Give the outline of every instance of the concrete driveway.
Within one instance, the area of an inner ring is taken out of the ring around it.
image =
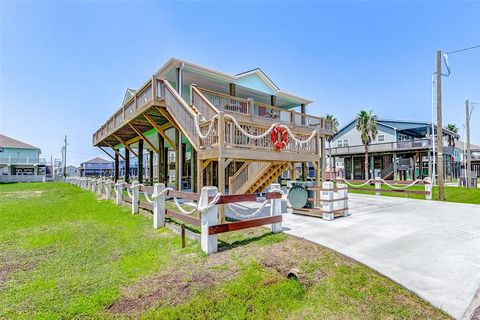
[[[350,257],[367,265],[402,285],[456,318],[462,318],[480,286],[480,206],[472,205],[388,197],[381,197],[350,194],[351,216],[330,221],[294,214],[285,214],[283,225],[285,232],[323,245]]]

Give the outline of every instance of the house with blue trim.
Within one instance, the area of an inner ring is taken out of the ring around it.
[[[0,182],[27,182],[44,181],[45,175],[45,167],[46,163],[45,159],[40,158],[41,152],[40,148],[4,135],[0,134]]]
[[[411,121],[380,119],[376,121],[378,133],[376,138],[369,146],[369,178],[378,176],[384,179],[398,179],[407,180],[431,177],[435,166],[434,160],[439,149],[435,137],[435,146],[432,142],[432,132],[437,133],[436,125],[426,121]],[[365,179],[364,163],[365,159],[365,149],[359,132],[356,128],[356,118],[341,128],[335,135],[331,144],[332,164],[339,161],[343,164],[343,176],[348,179]],[[443,133],[443,144],[440,149],[443,153],[444,171],[447,178],[457,178],[460,174],[460,163],[457,156],[458,151],[455,147],[455,142],[460,136],[444,128]]]

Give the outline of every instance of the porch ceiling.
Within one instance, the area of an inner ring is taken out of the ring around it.
[[[140,136],[134,131],[130,125],[134,126],[136,129],[142,133],[144,133],[154,128],[147,120],[144,115],[149,115],[160,127],[170,122],[162,115],[160,113],[156,107],[151,107],[141,114],[140,114],[119,128],[113,133],[101,141],[97,146],[108,147],[117,145],[121,143],[117,137],[126,142],[131,141]],[[144,147],[148,149],[148,143]]]

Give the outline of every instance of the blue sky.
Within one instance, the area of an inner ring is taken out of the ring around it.
[[[103,152],[91,147],[91,136],[120,105],[127,87],[136,88],[146,81],[171,55],[229,73],[238,73],[258,66],[283,90],[306,97],[314,101],[307,112],[320,115],[335,114],[342,124],[352,119],[360,109],[371,109],[382,118],[413,120],[431,120],[431,75],[435,68],[436,49],[449,51],[480,44],[480,2],[251,2],[123,2],[103,1],[66,2],[0,1],[0,132],[40,147],[44,156],[60,158],[59,151],[65,134],[69,135],[69,162],[77,164]],[[443,79],[444,123],[455,123],[463,134],[465,98],[480,103],[480,49],[449,55],[453,75]],[[480,144],[480,104],[473,113],[472,142]]]

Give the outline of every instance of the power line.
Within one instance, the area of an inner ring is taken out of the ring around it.
[[[477,48],[480,48],[480,45],[478,45],[470,47],[457,50],[448,52],[445,53],[447,54],[451,54],[460,52],[470,50]]]

